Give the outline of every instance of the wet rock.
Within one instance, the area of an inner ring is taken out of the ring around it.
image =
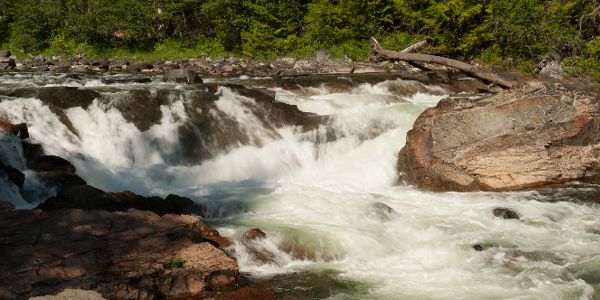
[[[160,121],[162,117],[161,105],[165,105],[170,103],[168,90],[160,90],[155,93],[151,93],[151,91],[146,89],[142,90],[135,90],[131,91],[129,96],[117,99],[112,103],[122,114],[125,119],[131,122],[141,131],[145,131]]]
[[[145,61],[137,61],[128,65],[128,69],[127,67],[128,72],[133,73],[137,73],[141,72],[145,70],[150,70],[154,68],[153,64],[149,62]]]
[[[11,203],[6,201],[0,200],[0,212],[4,211],[13,210],[15,209],[15,206]]]
[[[72,186],[61,191],[54,197],[39,205],[40,208],[46,211],[56,210],[66,208],[91,210],[126,211],[130,209],[135,209],[154,212],[160,215],[169,214],[181,214],[190,213],[200,215],[205,214],[205,208],[190,199],[174,195],[170,195],[165,199],[158,197],[144,197],[128,191],[116,193],[108,192],[108,193],[89,185],[80,185],[76,186]]]
[[[74,299],[81,300],[105,300],[102,295],[94,291],[75,289],[66,289],[56,295],[41,296],[28,298],[31,300],[76,300]]]
[[[220,300],[273,300],[278,299],[277,294],[273,290],[269,289],[252,288],[248,287],[244,287],[233,291],[226,291],[208,295],[211,299]]]
[[[379,202],[375,202],[370,204],[369,205],[369,211],[375,215],[379,219],[383,221],[387,221],[391,220],[396,213],[394,209],[387,205],[383,203]]]
[[[58,175],[73,174],[76,172],[76,168],[68,161],[60,157],[52,155],[40,155],[34,157],[27,162],[29,167],[33,170],[40,172],[51,172]]]
[[[63,86],[59,87],[46,87],[37,89],[37,98],[48,104],[52,104],[62,109],[66,109],[75,107],[79,107],[86,109],[96,98],[100,98],[102,96],[97,92],[92,90],[74,87],[68,87]]]
[[[25,139],[29,138],[29,136],[28,127],[26,123],[16,124],[14,124],[6,122],[1,122],[0,120],[0,130],[4,130],[10,132],[15,135],[18,135],[21,139]]]
[[[104,77],[100,80],[105,84],[120,84],[141,83],[148,83],[152,82],[152,80],[149,76],[143,75],[137,75],[135,76],[129,76],[123,77],[119,76],[111,77]]]
[[[505,208],[499,207],[498,208],[494,208],[492,212],[494,216],[499,218],[506,219],[520,219],[520,218],[519,214],[515,211],[509,208]]]
[[[10,181],[12,181],[17,187],[22,188],[24,184],[25,179],[25,175],[20,171],[17,169],[10,166],[4,166],[0,161],[0,170],[2,170],[6,175]]]
[[[491,248],[498,247],[498,245],[494,243],[479,243],[471,246],[471,247],[474,251],[481,252]]]
[[[482,245],[478,244],[474,245],[472,247],[475,251],[480,252],[484,250],[484,247]]]
[[[196,230],[199,219],[191,216],[165,215],[161,217],[151,212],[132,210],[125,212],[87,211],[74,209],[38,212],[29,210],[0,211],[0,235],[4,241],[0,244],[0,251],[3,255],[3,262],[0,266],[0,282],[11,282],[11,285],[2,285],[0,292],[4,299],[24,299],[34,296],[54,294],[66,288],[73,288],[96,291],[107,299],[145,299],[189,297],[202,298],[212,291],[230,290],[238,287],[239,271],[236,262],[222,251],[203,241],[201,233]]]
[[[171,82],[186,83],[202,83],[201,77],[195,72],[187,68],[177,69],[170,70],[164,73],[163,77],[163,81]]]
[[[266,233],[265,233],[261,230],[257,228],[253,228],[245,232],[244,233],[241,238],[243,242],[256,241],[267,238],[266,237]]]
[[[407,144],[399,153],[397,169],[403,180],[422,189],[436,191],[511,191],[578,181],[592,183],[600,183],[600,162],[596,159],[600,153],[600,119],[596,118],[600,111],[599,96],[591,92],[574,92],[533,81],[527,86],[479,100],[450,98],[443,100],[435,107],[427,109],[417,120],[407,135]]]
[[[40,156],[44,155],[44,153],[42,145],[23,141],[22,144],[23,152],[24,156],[27,161],[33,160]]]

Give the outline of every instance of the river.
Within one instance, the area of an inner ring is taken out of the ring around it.
[[[272,285],[282,296],[305,299],[600,299],[600,206],[582,200],[599,198],[600,192],[596,186],[582,185],[540,190],[505,193],[440,193],[424,192],[398,182],[396,162],[398,152],[404,145],[407,132],[421,112],[448,96],[461,97],[441,87],[395,78],[372,80],[333,77],[303,85],[302,80],[261,78],[204,79],[206,84],[188,85],[161,82],[160,78],[134,80],[126,75],[116,75],[102,81],[100,77],[41,74],[5,74],[0,76],[0,116],[15,122],[28,122],[31,137],[43,145],[46,152],[66,158],[76,166],[78,174],[90,184],[109,191],[129,190],[145,195],[164,195],[173,193],[189,197],[209,208],[208,222],[236,242],[232,250],[242,271],[258,284]],[[196,160],[189,157],[195,145],[178,133],[179,128],[195,117],[189,113],[189,104],[201,98],[197,93],[207,91],[207,84],[216,88],[212,115],[226,117],[244,137],[222,149],[203,144],[208,156]],[[297,106],[299,110],[323,117],[321,127],[303,131],[296,126],[275,127],[263,122],[264,117],[252,110],[255,99],[237,92],[230,84],[265,89],[274,94],[276,101]],[[87,107],[52,108],[36,97],[36,91],[50,87],[84,87],[102,95]],[[169,100],[144,104],[160,106],[160,117],[142,130],[125,115],[130,113],[119,101],[141,101],[133,95],[140,91]],[[22,208],[32,207],[54,192],[26,171],[26,188],[31,192],[18,201]],[[266,232],[268,238],[254,243],[252,250],[239,241],[243,232],[256,226]],[[520,214],[520,220],[505,220],[493,216],[492,210],[497,207],[512,208]],[[269,253],[268,262],[257,260],[252,251]],[[282,243],[302,254],[293,256],[279,248]],[[380,209],[386,206],[394,209],[390,214]],[[475,244],[482,245],[483,251],[474,251]]]

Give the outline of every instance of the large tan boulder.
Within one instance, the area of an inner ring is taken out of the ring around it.
[[[512,191],[577,181],[595,183],[600,182],[600,113],[598,94],[568,91],[560,85],[550,85],[537,82],[518,89],[480,100],[450,98],[443,100],[435,107],[426,110],[416,121],[413,128],[407,135],[407,145],[400,151],[397,168],[401,179],[422,189],[434,191]]]

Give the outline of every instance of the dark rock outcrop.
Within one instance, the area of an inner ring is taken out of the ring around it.
[[[7,176],[9,180],[13,182],[17,187],[22,188],[24,184],[25,179],[25,175],[20,171],[17,169],[10,166],[7,166],[3,165],[0,161],[0,170]]]
[[[85,110],[93,101],[93,100],[101,96],[98,92],[88,89],[62,86],[60,87],[46,87],[37,89],[37,98],[48,104],[54,105],[62,109],[66,109],[74,107],[81,107]]]
[[[190,199],[174,195],[169,195],[165,199],[158,197],[144,197],[128,191],[115,193],[106,192],[88,185],[78,185],[66,189],[58,193],[55,197],[51,198],[39,205],[39,208],[48,211],[66,208],[90,210],[125,211],[131,208],[141,210],[154,212],[160,215],[169,214],[191,214],[204,215],[205,211],[204,207],[194,202]]]
[[[499,208],[494,208],[492,212],[494,216],[499,218],[506,219],[520,219],[520,218],[519,214],[515,211],[509,208],[497,207]]]
[[[461,99],[451,98],[441,101],[436,107],[428,109],[417,119],[412,130],[407,133],[407,145],[399,152],[398,169],[401,179],[422,189],[436,191],[472,191],[476,190],[499,191],[518,190],[577,181],[593,183],[600,183],[600,163],[597,158],[600,154],[600,97],[592,92],[584,93],[567,91],[561,86],[533,82],[525,87],[482,100]]]
[[[0,122],[0,130],[2,130],[10,132],[15,135],[18,135],[21,139],[25,139],[29,138],[29,134],[27,124],[23,123],[19,124],[14,124],[7,122]]]
[[[195,217],[183,215],[165,215],[161,217],[153,213],[134,210],[119,212],[72,210],[60,210],[44,212],[37,210],[0,210],[0,235],[3,241],[0,245],[3,261],[0,265],[0,283],[12,283],[0,285],[0,299],[19,299],[40,295],[55,294],[66,288],[92,290],[96,291],[108,299],[156,299],[160,298],[179,299],[190,297],[204,298],[223,290],[232,290],[238,288],[239,270],[235,261],[206,241],[201,232],[196,229],[201,221]]]
[[[396,211],[391,207],[381,202],[372,202],[374,203],[370,203],[368,208],[370,213],[375,215],[379,220],[384,221],[388,221],[392,219],[395,214],[396,216]]]

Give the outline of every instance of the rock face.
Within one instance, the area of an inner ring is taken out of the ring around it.
[[[419,117],[407,135],[407,144],[400,152],[397,166],[401,180],[425,190],[438,191],[503,191],[518,190],[576,181],[600,183],[600,130],[599,105],[600,97],[592,92],[578,93],[567,91],[560,85],[551,86],[536,82],[521,88],[481,100],[459,99],[444,99],[436,107],[428,109]]]
[[[75,299],[82,300],[105,300],[102,295],[96,292],[92,291],[80,290],[70,289],[66,289],[58,294],[51,296],[45,296],[33,297],[29,300],[71,300]]]
[[[205,297],[216,291],[237,289],[239,272],[236,262],[206,240],[200,227],[206,226],[196,217],[185,215],[166,215],[160,216],[148,211],[129,210],[125,212],[89,211],[75,209],[50,211],[32,210],[0,210],[0,252],[4,261],[0,265],[0,299],[18,299],[42,295],[55,294],[66,288],[98,291],[106,299],[155,299],[160,298],[179,299],[187,297]]]
[[[128,191],[116,193],[105,192],[89,185],[78,185],[66,189],[58,193],[56,197],[51,198],[40,204],[39,208],[46,210],[55,210],[65,208],[77,208],[89,210],[100,209],[110,211],[126,211],[131,208],[143,210],[152,211],[160,215],[171,213],[180,214],[187,213],[191,214],[204,215],[205,208],[200,205],[195,203],[190,199],[174,195],[170,195],[163,199],[159,197],[144,197]]]

